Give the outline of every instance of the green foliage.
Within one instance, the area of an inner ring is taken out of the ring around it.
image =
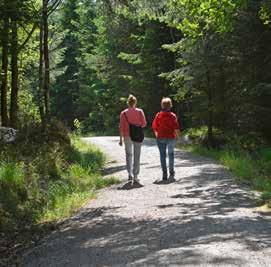
[[[96,172],[100,171],[101,166],[103,166],[105,162],[105,157],[103,153],[98,149],[93,146],[94,145],[88,144],[87,146],[78,139],[74,139],[73,142],[73,146],[76,148],[73,153],[72,156],[71,160],[80,164],[83,168],[88,170],[92,172]]]
[[[221,157],[220,155],[220,161],[226,166],[238,177],[246,181],[248,180],[248,181],[256,178],[258,174],[253,159],[246,155],[240,155],[230,151],[226,151]]]
[[[270,149],[265,149],[261,150],[257,153],[249,154],[245,152],[240,148],[230,149],[218,150],[212,149],[208,149],[204,147],[196,145],[186,148],[197,154],[205,156],[214,158],[228,168],[237,178],[241,182],[251,185],[254,189],[262,192],[262,199],[265,201],[270,200],[271,192],[271,164],[270,160],[266,154],[269,155]],[[268,152],[261,152],[266,151]]]
[[[259,152],[260,155],[265,161],[270,162],[271,162],[271,148],[264,148],[263,150],[262,148]]]
[[[75,119],[74,122],[74,126],[75,130],[74,131],[77,136],[80,136],[82,133],[82,123],[77,119]]]
[[[211,0],[205,0],[201,1],[193,0],[179,0],[177,1],[173,0],[167,2],[169,16],[171,19],[171,23],[179,29],[185,34],[194,38],[205,35],[206,32],[213,31],[220,33],[225,32],[232,28],[232,19],[236,14],[238,10],[248,1],[244,0],[227,0],[223,1]],[[180,22],[176,16],[180,16],[181,15],[182,19]]]
[[[95,196],[95,190],[99,189],[117,182],[115,178],[109,179],[102,179],[100,171],[105,161],[105,157],[98,149],[91,145],[87,145],[83,143],[78,139],[69,140],[68,133],[64,131],[63,126],[55,121],[48,128],[46,134],[37,127],[31,129],[25,129],[24,136],[19,139],[16,144],[7,145],[1,150],[0,157],[0,210],[1,222],[0,226],[2,230],[12,230],[17,227],[22,228],[27,224],[31,225],[36,222],[49,221],[65,217],[69,215],[89,199]]]
[[[22,164],[18,164],[14,162],[0,162],[0,202],[1,204],[0,209],[6,212],[5,220],[6,218],[6,223],[14,223],[8,219],[11,217],[18,218],[21,216],[23,211],[20,206],[25,202],[26,198],[26,189],[25,182],[26,182],[24,170]],[[0,222],[0,228],[4,227]]]
[[[213,143],[217,129],[222,132],[232,132],[236,135],[254,135],[247,145],[249,150],[253,149],[252,142],[256,144],[264,139],[271,140],[270,115],[270,61],[265,61],[266,55],[270,54],[270,36],[268,28],[263,22],[268,20],[269,5],[268,1],[228,0],[220,2],[215,0],[193,1],[181,0],[175,1],[147,1],[143,0],[127,1],[73,1],[64,2],[63,9],[58,12],[55,21],[60,26],[58,35],[61,40],[56,75],[54,84],[53,105],[54,114],[73,127],[73,121],[76,117],[82,124],[82,132],[109,132],[117,135],[118,113],[127,106],[122,100],[130,93],[137,95],[140,107],[144,108],[149,122],[160,108],[160,98],[167,95],[173,96],[176,102],[174,106],[185,128],[196,128],[207,126],[208,131],[206,134],[209,144]]]
[[[12,187],[16,190],[18,189],[20,190],[24,188],[24,177],[23,168],[22,164],[16,164],[13,162],[3,162],[0,167],[0,182],[2,187]]]
[[[71,158],[74,163],[70,164],[66,170],[62,172],[62,179],[56,182],[51,182],[48,186],[47,197],[48,201],[45,209],[38,220],[41,222],[55,220],[69,216],[91,198],[95,197],[95,190],[108,186],[119,182],[116,178],[103,179],[99,172],[104,163],[104,156],[98,149],[91,145],[87,145],[78,139],[73,139],[73,144],[74,150]]]

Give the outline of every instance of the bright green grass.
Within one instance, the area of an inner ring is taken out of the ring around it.
[[[50,206],[44,210],[44,212],[41,217],[40,216],[39,222],[47,222],[54,221],[71,216],[73,214],[81,207],[90,199],[95,197],[95,193],[92,191],[88,192],[80,192],[76,193],[76,192],[62,196],[60,195],[55,197],[54,204],[53,206]]]
[[[39,222],[47,222],[54,221],[65,218],[69,217],[75,213],[79,209],[83,206],[90,200],[96,197],[96,190],[120,182],[116,178],[104,179],[97,175],[98,176],[92,176],[92,185],[88,188],[78,188],[73,192],[68,188],[64,186],[57,189],[51,189],[51,197],[47,207],[44,211],[42,215],[39,220]]]
[[[38,222],[46,222],[53,221],[68,217],[73,214],[88,201],[96,196],[96,190],[118,183],[120,181],[114,177],[110,178],[103,178],[100,173],[100,170],[104,164],[105,160],[105,157],[101,151],[92,145],[89,145],[84,143],[78,139],[73,139],[73,145],[75,149],[74,154],[72,158],[74,163],[69,166],[62,174],[63,179],[57,182],[51,183],[48,188],[48,202],[46,207],[40,217]]]
[[[37,156],[29,161],[22,159],[22,163],[15,160],[7,161],[4,157],[0,158],[0,230],[11,230],[22,225],[32,225],[35,223],[53,221],[71,216],[77,210],[85,204],[89,200],[95,197],[97,190],[120,182],[115,178],[103,178],[101,175],[101,170],[105,162],[105,157],[103,153],[94,146],[84,143],[78,138],[72,138],[72,147],[66,156],[61,153],[54,153],[54,150],[45,152],[45,157]],[[52,172],[51,168],[55,169]]]

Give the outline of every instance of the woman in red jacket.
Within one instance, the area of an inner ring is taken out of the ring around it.
[[[170,98],[162,98],[161,104],[162,110],[156,114],[155,118],[152,124],[153,131],[157,139],[158,149],[159,147],[161,165],[163,173],[163,180],[168,180],[168,175],[166,159],[167,155],[167,150],[168,148],[169,164],[169,169],[170,179],[174,179],[175,174],[174,167],[174,150],[176,143],[176,139],[180,134],[180,126],[178,122],[177,116],[171,110],[172,106],[172,102]]]

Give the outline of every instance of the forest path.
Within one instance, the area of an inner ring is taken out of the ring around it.
[[[252,192],[245,188],[241,188],[233,180],[231,174],[222,167],[211,160],[178,150],[176,152],[176,182],[169,184],[153,184],[161,175],[158,151],[154,140],[146,139],[142,150],[141,171],[140,178],[145,187],[128,190],[122,189],[120,184],[100,191],[98,198],[87,205],[75,216],[67,221],[59,231],[54,232],[37,247],[24,256],[24,266],[156,266],[271,266],[271,226],[270,217],[264,216],[254,212],[255,204]],[[125,161],[124,148],[118,146],[118,137],[96,137],[94,138],[85,138],[85,142],[90,142],[100,147],[109,156],[109,162],[104,172],[108,175],[119,177],[125,183],[127,176],[125,168]]]

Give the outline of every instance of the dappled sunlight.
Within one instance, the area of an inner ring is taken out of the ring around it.
[[[254,251],[262,250],[271,246],[270,227],[264,219],[259,216],[253,219],[249,218],[213,218],[210,216],[201,216],[199,219],[195,214],[190,214],[190,220],[185,220],[180,216],[168,219],[140,220],[132,219],[111,215],[116,208],[104,207],[97,210],[89,210],[83,221],[77,222],[76,226],[66,231],[55,236],[57,247],[51,247],[47,245],[46,253],[49,253],[52,257],[56,256],[59,252],[68,250],[67,259],[71,262],[77,262],[83,265],[91,262],[94,266],[99,263],[99,266],[111,266],[145,264],[163,266],[168,263],[182,265],[194,263],[207,263],[216,262],[221,264],[238,263],[247,264],[241,257],[245,249],[247,253]],[[211,251],[208,246],[215,242],[221,249],[221,251],[234,245],[239,252],[231,252],[232,255],[221,255]],[[261,245],[256,241],[261,238]]]
[[[58,255],[65,255],[67,262],[73,264],[100,266],[173,266],[202,265],[210,266],[225,265],[250,266],[252,258],[256,258],[265,253],[270,253],[271,241],[271,226],[269,218],[254,212],[256,203],[253,199],[253,193],[243,186],[237,185],[232,176],[227,170],[213,161],[182,151],[177,150],[176,165],[176,181],[169,183],[154,183],[161,170],[157,164],[159,157],[156,147],[147,146],[148,152],[142,154],[141,174],[140,179],[145,187],[133,188],[127,180],[127,173],[122,156],[122,148],[115,144],[114,151],[108,150],[110,156],[119,160],[113,160],[104,171],[111,175],[116,174],[124,182],[119,186],[114,186],[102,193],[97,200],[89,204],[65,226],[65,231],[57,232],[34,253],[38,256],[40,266],[49,266]],[[106,139],[94,138],[93,142],[97,145],[102,141],[102,146],[108,149],[116,137]]]

